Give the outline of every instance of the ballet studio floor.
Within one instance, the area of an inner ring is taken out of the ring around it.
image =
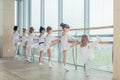
[[[85,76],[83,67],[79,67],[77,71],[76,69],[75,71],[74,66],[72,66],[68,65],[70,70],[69,72],[65,72],[64,69],[63,64],[58,64],[57,62],[53,62],[54,67],[50,69],[51,68],[49,68],[47,63],[45,63],[45,65],[40,66],[39,67],[38,62],[34,61],[33,63],[27,63],[24,59],[20,59],[16,60],[12,58],[0,58],[0,80],[112,80],[112,73],[96,70],[91,69],[91,75],[88,77]]]

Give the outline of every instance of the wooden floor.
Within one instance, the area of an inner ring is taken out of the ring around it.
[[[26,61],[22,59],[23,60],[16,60],[12,58],[0,58],[0,80],[112,80],[112,73],[102,71],[94,70],[92,68],[91,73],[92,74],[88,77],[86,77],[84,73],[84,69],[81,67],[78,68],[78,70],[75,70],[73,66],[69,65],[68,65],[70,70],[69,72],[65,72],[63,66],[63,64],[59,64],[55,62],[53,63],[54,67],[51,69],[49,68],[47,63],[45,63],[45,65],[40,66],[39,67],[38,62],[27,63]]]

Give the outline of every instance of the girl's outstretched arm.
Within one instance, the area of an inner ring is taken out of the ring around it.
[[[91,41],[89,47],[90,45],[92,49],[93,48],[96,47],[99,42],[100,44],[101,38],[100,40],[99,36],[96,36],[97,40],[92,42]]]
[[[80,41],[76,41],[75,43],[74,41],[70,47],[72,47],[76,46],[80,44]]]
[[[53,41],[52,40],[51,47],[59,43],[60,43],[60,39],[57,39]]]

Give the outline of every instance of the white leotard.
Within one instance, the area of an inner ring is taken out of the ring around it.
[[[72,36],[68,34],[66,34],[62,36],[60,40],[61,40],[61,51],[68,50],[69,50],[69,49],[71,45],[72,44],[67,41],[74,40],[78,40]]]
[[[13,44],[20,42],[19,35],[20,37],[20,35],[17,31],[13,33],[13,35],[12,40]]]
[[[55,37],[51,35],[53,34],[50,34],[46,36],[45,41],[46,50],[48,50],[49,49],[52,42],[53,41],[58,38]]]
[[[27,41],[28,35],[27,34],[23,36],[22,37],[22,45],[25,46],[25,42]]]
[[[45,51],[45,35],[42,35],[39,39],[39,41],[40,51]]]

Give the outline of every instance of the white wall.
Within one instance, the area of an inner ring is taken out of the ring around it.
[[[119,5],[120,1],[120,0],[114,0],[114,80],[120,80],[120,34],[119,36],[120,32],[120,3]]]
[[[2,3],[3,5],[2,0],[0,0],[0,37],[1,37],[3,33],[2,28],[2,5],[3,7]]]
[[[14,49],[12,43],[12,36],[13,32],[14,20],[14,1],[16,0],[0,0],[0,17],[3,17],[1,18],[0,19],[0,57],[9,57],[13,56],[14,52],[13,51]]]

